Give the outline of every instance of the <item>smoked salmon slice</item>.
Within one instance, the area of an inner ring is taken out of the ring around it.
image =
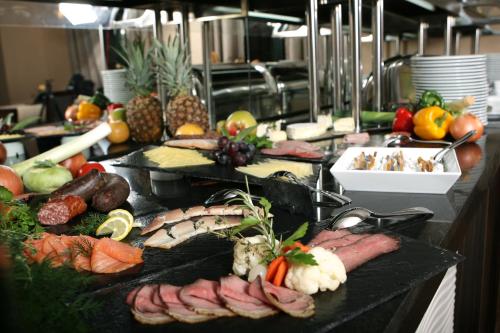
[[[68,236],[64,235],[60,236],[48,233],[43,233],[41,239],[29,239],[25,241],[25,245],[24,254],[32,264],[33,262],[40,263],[49,258],[53,267],[57,267],[70,262],[77,271],[90,271],[96,273],[116,273],[130,268],[143,262],[142,255],[143,250],[108,238],[98,239],[83,235],[77,236]]]
[[[142,257],[142,250],[120,242],[107,238],[102,238],[97,241],[93,248],[91,260],[91,267],[93,272],[98,273],[116,273],[125,270],[143,262]]]

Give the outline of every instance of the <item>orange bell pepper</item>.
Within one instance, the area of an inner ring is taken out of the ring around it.
[[[100,118],[102,113],[100,108],[96,105],[86,101],[84,101],[79,104],[78,109],[77,116],[77,120],[96,120]]]

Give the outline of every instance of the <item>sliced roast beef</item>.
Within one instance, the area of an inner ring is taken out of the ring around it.
[[[276,307],[288,314],[294,317],[305,318],[314,315],[314,310],[315,306],[313,298],[309,295],[290,289],[283,287],[278,287],[267,281],[261,281],[264,293],[270,302]]]
[[[127,296],[126,300],[126,304],[130,305],[128,306],[133,306],[135,299],[135,298],[137,294],[140,290],[142,287],[143,286],[138,286],[140,287],[137,287],[130,292],[129,293]]]
[[[317,146],[305,141],[295,140],[290,140],[286,141],[281,141],[276,143],[276,148],[293,149],[298,149],[312,151],[319,151],[320,147]]]
[[[159,285],[145,285],[138,290],[135,294],[134,302],[131,311],[136,319],[140,322],[144,324],[163,324],[171,322],[175,320],[175,319],[166,313],[165,308],[162,303],[159,305],[154,303],[153,300],[159,289]]]
[[[217,317],[214,316],[199,314],[189,308],[181,301],[179,297],[179,293],[182,288],[177,286],[174,286],[166,284],[161,284],[159,290],[159,295],[162,301],[166,306],[168,314],[174,318],[181,322],[192,323],[197,323],[207,321]]]
[[[338,248],[334,253],[340,258],[344,265],[347,272],[351,271],[370,260],[371,260],[383,254],[391,252],[399,249],[400,241],[392,237],[382,234],[375,234],[362,239],[350,245]]]
[[[308,244],[310,246],[317,246],[321,243],[330,240],[334,239],[341,238],[347,235],[350,235],[351,233],[349,230],[345,229],[334,230],[336,231],[328,230],[324,230],[317,234]]]
[[[217,290],[219,287],[219,283],[215,281],[211,281],[203,279],[199,279],[193,283],[182,288],[179,293],[179,297],[181,301],[192,308],[196,312],[201,314],[212,315],[220,317],[225,316],[235,316],[234,312],[226,308],[223,301],[218,297]]]
[[[272,306],[274,306],[272,304],[264,293],[262,285],[262,281],[260,278],[256,278],[255,280],[250,283],[248,291],[249,295],[250,295],[258,299],[265,304]]]
[[[315,246],[319,246],[329,250],[334,250],[337,248],[350,245],[362,239],[370,236],[370,234],[350,234],[343,237],[334,239],[327,240]]]
[[[237,314],[241,316],[257,319],[276,314],[277,312],[274,307],[268,305],[257,298],[254,297],[249,294],[249,283],[234,275],[233,275],[220,278],[220,287],[218,291],[220,297],[225,303],[226,307],[230,309]]]

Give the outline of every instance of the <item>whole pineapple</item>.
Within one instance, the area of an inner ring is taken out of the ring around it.
[[[130,128],[132,138],[136,141],[142,143],[150,143],[160,140],[163,135],[163,123],[161,103],[157,98],[151,96],[155,82],[155,75],[153,69],[153,48],[145,48],[144,41],[140,40],[135,41],[124,45],[123,51],[117,51],[118,55],[124,60],[128,69],[127,73],[126,84],[133,92],[135,97],[130,100],[126,106],[126,120]]]
[[[198,97],[189,95],[191,88],[191,67],[190,60],[186,53],[185,47],[181,46],[178,37],[173,38],[169,38],[166,44],[157,43],[158,51],[158,59],[157,63],[161,82],[165,87],[170,98],[166,112],[166,116],[169,132],[174,135],[179,127],[187,123],[194,123],[200,125],[206,132],[209,128],[209,122],[208,113],[205,107],[201,102]]]

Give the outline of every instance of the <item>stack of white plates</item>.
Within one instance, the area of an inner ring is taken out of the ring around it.
[[[495,53],[491,54],[487,54],[487,69],[488,79],[490,82],[499,81],[500,79],[500,53]]]
[[[126,69],[118,69],[116,70],[105,70],[101,71],[104,92],[105,96],[109,98],[112,102],[125,104],[133,97],[133,93],[127,88],[126,83]]]
[[[461,99],[466,96],[475,96],[475,103],[469,108],[469,112],[473,113],[481,120],[483,124],[487,125],[487,100],[489,89],[487,74],[486,55],[471,55],[469,56],[416,56],[411,58],[412,76],[412,80],[416,90],[417,97],[419,98],[425,90],[434,90],[441,94],[446,102]]]

